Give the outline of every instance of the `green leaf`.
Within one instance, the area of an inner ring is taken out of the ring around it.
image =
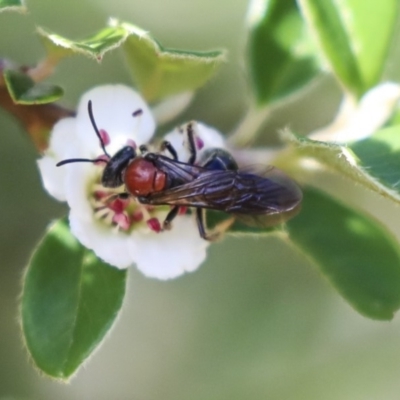
[[[400,109],[398,108],[395,109],[395,110],[389,118],[385,125],[385,127],[392,127],[398,125],[400,125]]]
[[[116,26],[117,27],[107,27],[101,30],[94,35],[86,39],[79,41],[73,41],[50,32],[42,28],[38,28],[37,32],[40,36],[47,51],[49,58],[57,61],[65,57],[71,56],[75,54],[82,54],[97,61],[101,61],[105,53],[120,46],[127,37],[127,32],[124,28]]]
[[[388,320],[392,319],[394,314],[400,307],[400,256],[399,245],[393,236],[379,223],[356,211],[313,189],[305,188],[304,194],[303,208],[299,215],[288,223],[287,227],[292,241],[303,253],[313,261],[323,274],[345,299],[360,313],[372,319]]]
[[[63,89],[57,86],[44,83],[36,83],[27,75],[22,72],[15,70],[6,70],[3,74],[4,80],[9,93],[14,102],[18,104],[28,105],[43,104],[54,102],[63,96]]]
[[[382,185],[390,190],[395,197],[400,199],[400,125],[386,128],[363,140],[348,145],[357,158],[360,168],[369,173],[377,184]]]
[[[290,133],[286,132],[283,137],[295,146],[297,155],[301,157],[311,157],[373,191],[390,200],[400,203],[400,125],[386,128],[384,128],[366,139],[353,143],[348,146],[313,140]]]
[[[394,28],[397,18],[400,3],[396,0],[377,1],[373,0],[343,0],[339,2],[335,0],[298,0],[298,1],[323,53],[330,64],[331,68],[346,89],[359,97],[380,80],[391,42]]]
[[[0,0],[0,12],[5,11],[11,11],[26,12],[26,7],[23,1],[21,0]]]
[[[259,105],[263,105],[290,95],[305,86],[320,71],[309,42],[304,25],[295,0],[262,0],[253,2],[249,14],[249,32],[248,47],[249,71],[254,94]]]
[[[120,310],[124,296],[127,272],[112,267],[98,260],[92,252],[82,247],[70,233],[66,222],[62,220],[53,225],[34,253],[24,279],[21,311],[23,331],[27,347],[37,367],[50,376],[64,380],[70,377],[99,345],[112,326]]]
[[[64,57],[80,53],[100,61],[105,53],[122,45],[125,53],[130,71],[138,88],[146,99],[151,102],[155,102],[170,96],[192,91],[204,85],[214,74],[225,58],[225,53],[221,51],[199,52],[192,52],[165,48],[143,30],[131,24],[111,20],[109,27],[103,29],[93,36],[87,39],[79,41],[72,41],[42,29],[38,29],[53,65]]]
[[[217,69],[225,59],[225,53],[221,51],[199,52],[178,50],[164,47],[146,32],[139,28],[133,25],[121,22],[120,26],[124,27],[129,34],[123,46],[128,65],[135,81],[139,89],[145,98],[151,102],[158,101],[169,96],[184,92],[192,91],[204,85],[215,73]]]

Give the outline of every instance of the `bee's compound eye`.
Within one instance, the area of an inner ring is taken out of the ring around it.
[[[199,164],[205,168],[213,170],[237,170],[238,166],[236,162],[230,153],[223,149],[219,148],[212,148],[204,151],[200,157]]]
[[[133,147],[127,146],[118,151],[109,161],[106,166],[104,170],[102,178],[102,182],[103,186],[111,188],[117,187],[123,184],[123,175],[124,171],[130,162],[136,157],[136,153]]]

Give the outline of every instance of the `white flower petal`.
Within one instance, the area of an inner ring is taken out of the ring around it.
[[[37,161],[38,165],[41,175],[42,182],[44,187],[50,195],[60,201],[66,201],[65,185],[64,185],[66,173],[65,169],[56,167],[56,163],[54,158],[49,156],[45,156]]]
[[[153,117],[149,108],[140,95],[128,87],[121,85],[107,85],[92,89],[83,96],[78,106],[77,123],[77,134],[85,148],[90,149],[91,153],[90,157],[95,157],[103,153],[88,115],[88,103],[91,99],[94,118],[98,128],[106,131],[111,139],[110,145],[106,146],[107,150],[111,155],[127,144],[128,139],[133,140],[139,145],[148,142],[154,133],[155,127],[155,122]],[[142,110],[142,114],[138,116],[133,116],[133,113],[139,109]]]
[[[142,232],[133,232],[129,249],[138,269],[146,276],[163,280],[175,278],[186,272],[194,272],[206,258],[206,249],[209,243],[200,237],[195,221],[189,216],[179,216],[174,220],[172,230],[159,233],[151,232],[145,234]]]
[[[72,146],[75,147],[80,145],[76,137],[76,118],[69,117],[61,120],[56,123],[53,128],[50,139],[48,151],[51,152],[58,161],[62,160],[65,156],[66,150]]]
[[[331,141],[343,143],[364,139],[372,134],[382,127],[391,116],[398,105],[400,98],[400,85],[394,83],[388,82],[377,86],[368,91],[357,104],[350,98],[346,97],[342,103],[335,119],[331,124],[310,134],[310,137],[315,140]]]
[[[197,122],[195,129],[197,134],[204,144],[204,149],[215,147],[220,148],[225,148],[225,143],[223,135],[217,130],[203,123]]]
[[[73,235],[86,247],[94,251],[96,255],[104,261],[118,268],[123,269],[132,265],[132,258],[128,248],[129,242],[128,237],[125,233],[116,231],[104,225],[92,218],[87,220],[83,220],[71,210],[69,217],[70,228]]]
[[[70,208],[80,219],[88,222],[92,220],[93,208],[88,199],[90,194],[89,189],[90,184],[94,181],[96,176],[98,167],[90,163],[73,163],[64,167],[67,172],[65,179],[65,185],[66,199]]]
[[[368,137],[380,128],[389,118],[392,114],[400,98],[400,85],[393,83],[384,83],[368,91],[362,98],[356,111],[352,116],[348,123],[347,127],[340,132],[337,133],[336,138],[337,141],[346,142],[358,140]]]
[[[188,107],[194,96],[194,92],[186,92],[173,96],[171,96],[161,102],[151,109],[158,124],[163,124],[170,121],[181,113],[184,109]]]
[[[169,141],[177,153],[179,161],[188,161],[190,154],[186,144],[186,136],[183,125],[182,127],[178,127],[166,135],[165,134],[164,140]],[[169,156],[168,152],[165,154]]]
[[[66,201],[65,184],[65,178],[68,171],[64,168],[56,166],[57,162],[67,158],[68,150],[76,148],[75,130],[76,126],[74,118],[66,118],[59,121],[54,127],[50,138],[49,147],[45,153],[44,157],[38,160],[38,165],[41,175],[43,185],[48,192],[59,201]]]
[[[223,135],[215,129],[208,126],[200,122],[192,121],[174,129],[174,130],[166,135],[164,139],[170,142],[178,154],[178,159],[185,162],[189,159],[190,155],[188,148],[186,129],[189,123],[193,125],[193,129],[197,138],[201,140],[202,144],[202,148],[198,152],[198,158],[204,150],[211,148],[225,148],[225,143]]]

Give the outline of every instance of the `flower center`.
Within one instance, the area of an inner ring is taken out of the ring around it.
[[[94,181],[89,188],[89,195],[90,201],[95,217],[103,223],[114,228],[119,231],[129,232],[140,227],[146,227],[155,232],[160,233],[162,225],[158,217],[161,211],[165,210],[167,207],[156,207],[139,203],[135,197],[126,193],[123,186],[116,188],[106,188],[101,183],[101,178],[104,167],[104,163],[99,163],[95,165],[99,171]]]

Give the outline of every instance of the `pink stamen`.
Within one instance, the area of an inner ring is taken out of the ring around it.
[[[145,209],[150,212],[153,211],[154,211],[155,207],[154,205],[144,205]]]
[[[128,139],[127,142],[127,146],[129,146],[136,150],[137,149],[137,145],[135,141],[131,139]]]
[[[95,163],[95,165],[100,165],[105,166],[105,163],[109,163],[108,162],[110,158],[106,155],[104,154],[97,157],[98,162],[97,160]]]
[[[109,144],[110,143],[110,139],[109,135],[106,130],[102,129],[99,129],[99,133],[102,141],[105,146]]]
[[[123,199],[117,198],[109,203],[109,208],[117,214],[118,214],[122,213],[125,209],[130,200],[126,199]]]
[[[153,231],[157,233],[161,232],[161,226],[160,221],[156,218],[150,218],[150,219],[146,221],[149,228]]]
[[[186,206],[182,206],[179,208],[178,215],[182,215],[186,214],[186,213],[188,209]]]
[[[200,138],[197,136],[196,135],[195,141],[197,149],[200,150],[204,147],[204,141]]]
[[[136,212],[135,210],[131,216],[131,221],[134,222],[139,222],[143,220],[144,216],[142,211],[138,210]]]
[[[118,214],[115,214],[112,219],[113,223],[117,224],[122,230],[128,230],[130,227],[130,221],[127,215],[126,215],[122,213]]]
[[[107,193],[103,191],[98,190],[100,191],[95,191],[94,194],[94,198],[97,200],[101,200],[106,197],[107,197]]]

